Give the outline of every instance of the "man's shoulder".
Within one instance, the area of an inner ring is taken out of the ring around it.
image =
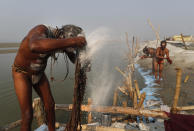
[[[165,48],[165,51],[168,52],[169,52],[169,49]]]
[[[157,47],[156,50],[157,51],[161,49],[160,47]]]
[[[37,25],[33,28],[31,29],[34,30],[47,30],[48,29],[47,26],[43,25],[44,24],[41,24]]]
[[[29,36],[29,37],[35,34],[45,34],[46,33],[48,29],[45,25],[41,24],[39,25],[38,25],[32,28],[29,32],[27,36]]]

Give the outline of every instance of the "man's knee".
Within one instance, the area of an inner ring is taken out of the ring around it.
[[[159,69],[159,73],[162,73],[163,70],[161,69]]]
[[[54,100],[52,100],[45,102],[45,106],[44,104],[45,107],[46,112],[48,110],[53,110],[55,108],[55,104]]]
[[[28,109],[30,110],[27,110],[23,112],[22,113],[22,118],[24,123],[28,123],[32,121],[33,117],[33,113],[32,109]]]

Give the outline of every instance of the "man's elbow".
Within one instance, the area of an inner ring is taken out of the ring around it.
[[[37,44],[33,42],[34,43],[30,43],[29,45],[30,51],[35,52],[36,52],[38,48]]]
[[[42,47],[39,43],[35,41],[35,42],[30,43],[29,47],[32,52],[34,52],[41,53],[46,51],[44,47]]]

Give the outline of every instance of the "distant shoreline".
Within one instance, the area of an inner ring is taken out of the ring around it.
[[[17,49],[8,49],[4,50],[0,50],[0,54],[6,54],[11,53],[15,53],[19,50]]]
[[[16,53],[18,50],[17,48],[20,46],[20,43],[0,43],[0,54]],[[9,49],[9,48],[15,48],[15,49]],[[7,49],[8,48],[8,49]]]
[[[0,48],[10,48],[19,47],[20,45],[20,43],[0,43]]]

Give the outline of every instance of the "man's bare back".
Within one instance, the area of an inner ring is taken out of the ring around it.
[[[145,46],[143,50],[143,53],[146,55],[141,56],[141,59],[148,58],[152,58],[152,73],[154,74],[155,71],[154,64],[156,61],[156,49],[154,48],[149,47]]]

